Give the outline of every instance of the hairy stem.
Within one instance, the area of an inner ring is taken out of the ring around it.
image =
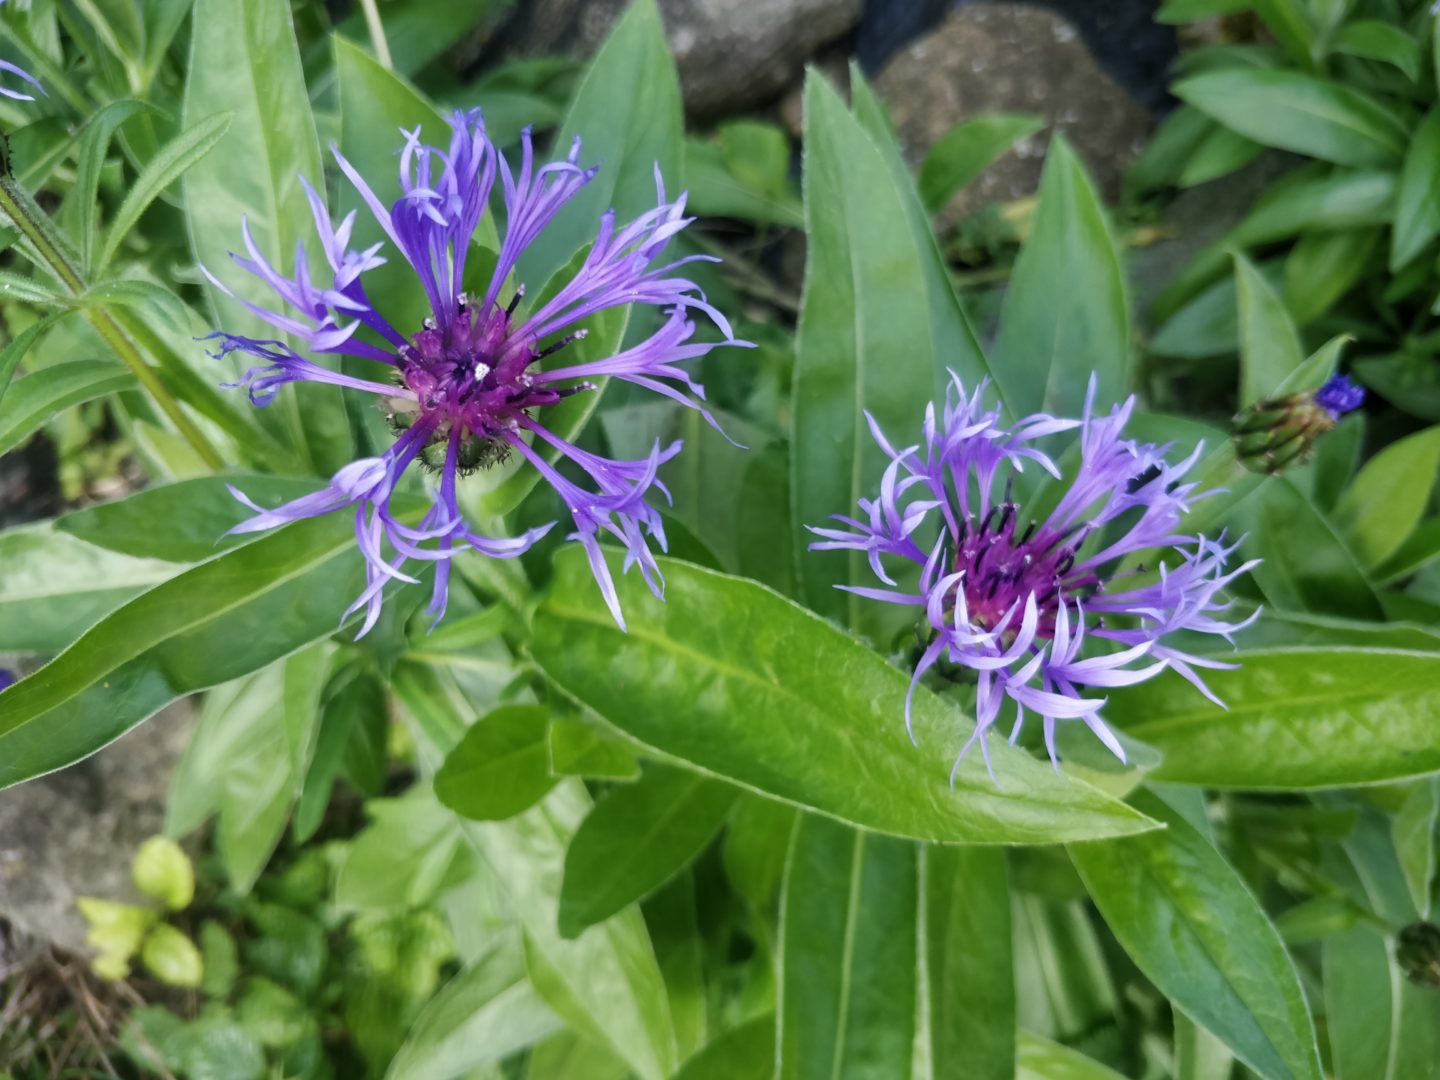
[[[110,313],[104,310],[87,308],[85,314],[97,331],[208,467],[218,470],[225,466],[224,459],[184,410]],[[0,209],[30,242],[44,262],[72,295],[79,298],[87,291],[86,283],[56,235],[48,218],[16,182],[7,167],[0,170]]]
[[[393,71],[393,61],[377,6],[376,0],[360,0],[368,31],[378,62],[388,71]]]

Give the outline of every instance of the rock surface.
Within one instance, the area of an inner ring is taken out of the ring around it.
[[[121,901],[140,901],[130,877],[131,858],[141,842],[162,829],[166,789],[175,765],[194,725],[189,700],[174,704],[99,754],[65,770],[0,792],[0,913],[28,934],[72,952],[85,953],[86,924],[75,905],[77,896],[92,896]]]
[[[806,61],[825,45],[848,33],[859,21],[863,0],[658,0],[668,39],[678,65],[687,112],[697,116],[712,116],[769,101],[801,77]],[[533,0],[516,6],[515,12],[494,38],[482,61],[488,63],[527,56],[550,55],[588,56],[594,53],[627,4],[627,0]]]
[[[1021,142],[956,197],[951,213],[966,213],[990,201],[1010,201],[1035,192],[1051,131],[1059,130],[1072,143],[1107,197],[1117,197],[1124,170],[1140,151],[1154,123],[1150,113],[1098,66],[1074,25],[1051,11],[1014,3],[984,3],[953,10],[938,26],[894,55],[875,78],[876,88],[887,102],[911,160],[918,163],[930,146],[960,121],[989,112],[1019,112],[1044,116],[1047,129]]]

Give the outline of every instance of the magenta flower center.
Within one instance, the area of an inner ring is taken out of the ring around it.
[[[463,294],[457,301],[457,313],[446,328],[431,321],[398,350],[399,379],[416,397],[390,397],[382,403],[396,432],[423,427],[421,461],[439,468],[443,463],[444,449],[454,431],[460,431],[458,466],[466,471],[496,463],[508,456],[510,445],[504,433],[516,431],[519,418],[590,385],[563,388],[536,383],[529,370],[533,364],[584,335],[584,330],[568,336],[538,352],[526,336],[513,334],[513,313],[523,293],[517,293],[507,309],[492,304],[489,311],[480,315]]]
[[[989,631],[1004,623],[1001,638],[1006,645],[1013,641],[1020,626],[1020,608],[1033,593],[1039,613],[1036,637],[1047,639],[1054,637],[1056,614],[1062,600],[1093,589],[1100,583],[1092,569],[1076,570],[1077,552],[1090,530],[1072,530],[1068,536],[1047,528],[1038,531],[1034,520],[1017,535],[1017,503],[1007,501],[992,507],[978,526],[973,517],[960,523],[957,548],[952,571],[963,575],[955,585],[957,598],[962,591],[969,624]]]

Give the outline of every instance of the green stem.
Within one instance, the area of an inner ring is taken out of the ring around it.
[[[360,0],[368,31],[378,62],[388,71],[393,71],[393,61],[375,0]]]
[[[225,465],[224,459],[183,409],[109,312],[87,307],[86,315],[97,331],[208,467],[220,471]],[[52,233],[48,219],[10,175],[7,167],[0,175],[0,209],[32,244],[40,256],[74,297],[82,296],[87,290],[86,284],[57,237]]]

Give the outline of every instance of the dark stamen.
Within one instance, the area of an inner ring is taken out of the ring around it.
[[[525,287],[522,283],[517,288],[515,293],[505,311],[507,317],[513,314],[524,295],[525,291]]]
[[[577,340],[582,340],[588,336],[588,331],[583,329],[571,334],[544,349],[535,356],[534,360],[541,360],[551,355]]]

